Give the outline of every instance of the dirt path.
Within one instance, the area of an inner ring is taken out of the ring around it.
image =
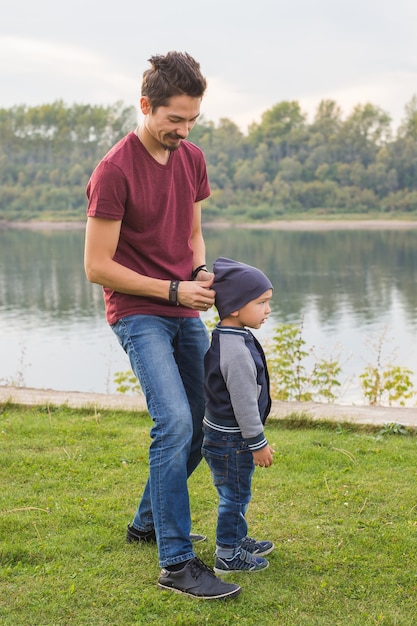
[[[305,413],[313,419],[323,419],[364,424],[372,424],[381,425],[393,423],[417,427],[417,408],[398,408],[367,406],[322,404],[311,402],[284,402],[274,401],[272,406],[271,419],[278,419],[286,417],[292,413]],[[141,411],[146,410],[146,405],[143,395],[130,396],[121,394],[103,394],[59,391],[47,389],[38,389],[18,387],[0,386],[0,403],[10,402],[23,405],[68,406],[72,408],[88,408],[93,410],[108,409],[135,411]]]

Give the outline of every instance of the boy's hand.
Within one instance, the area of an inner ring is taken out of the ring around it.
[[[262,450],[253,451],[253,456],[255,465],[262,467],[267,467],[271,466],[273,462],[273,458],[274,450],[268,445],[261,449]]]

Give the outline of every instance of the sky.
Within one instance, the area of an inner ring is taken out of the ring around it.
[[[121,99],[127,105],[138,107],[142,74],[149,66],[149,56],[175,50],[186,51],[197,59],[209,84],[201,109],[204,119],[217,124],[222,117],[234,121],[244,133],[252,122],[259,123],[263,113],[282,101],[297,101],[310,122],[322,99],[334,99],[342,109],[342,117],[346,118],[357,104],[372,103],[391,115],[393,131],[403,120],[405,106],[417,92],[417,0],[228,0],[209,0],[199,3],[194,0],[116,0],[73,0],[69,2],[53,0],[4,0],[0,22],[0,109],[22,104],[34,106],[61,100],[68,104],[113,104]]]

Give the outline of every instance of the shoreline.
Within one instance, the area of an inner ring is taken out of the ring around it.
[[[417,408],[403,407],[393,407],[370,405],[343,405],[292,401],[288,402],[273,400],[271,410],[270,419],[287,419],[294,415],[305,415],[309,418],[316,421],[328,420],[337,422],[376,425],[382,426],[391,423],[397,423],[407,427],[417,428]],[[67,406],[71,408],[89,409],[93,411],[103,410],[142,411],[147,411],[146,401],[143,395],[107,394],[90,392],[62,391],[0,385],[0,404],[12,403],[20,405],[37,406]]]
[[[268,222],[262,222],[235,224],[224,222],[211,222],[203,223],[203,228],[207,228],[218,229],[226,227],[239,229],[297,231],[319,231],[342,230],[402,230],[417,229],[417,221],[407,220],[408,221],[396,220],[349,220],[341,219],[329,220],[313,219],[309,220],[305,219],[300,219],[296,220],[279,220]]]
[[[348,220],[344,219],[326,220],[312,219],[277,220],[268,222],[233,223],[225,221],[203,222],[203,229],[223,229],[228,228],[252,230],[310,231],[353,230],[417,230],[417,220],[388,220],[356,219]],[[86,221],[62,222],[47,221],[19,222],[4,222],[0,223],[0,230],[31,230],[35,231],[80,230],[85,228]]]
[[[294,415],[303,415],[315,421],[327,420],[342,423],[371,424],[375,426],[394,423],[413,428],[417,428],[417,409],[409,407],[395,407],[364,405],[323,404],[316,402],[285,402],[278,400],[272,400],[270,419],[287,419]],[[0,386],[0,404],[8,403],[32,406],[67,406],[71,408],[88,409],[93,411],[106,410],[131,411],[147,411],[146,401],[142,394],[130,395],[72,391],[59,391],[52,389],[36,389],[29,387]]]

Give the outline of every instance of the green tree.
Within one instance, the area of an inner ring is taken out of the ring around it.
[[[357,105],[342,125],[338,138],[339,142],[339,153],[343,152],[345,161],[349,163],[355,162],[359,162],[365,166],[374,161],[379,148],[387,143],[391,137],[391,119],[389,115],[380,108],[370,103],[363,105]]]

